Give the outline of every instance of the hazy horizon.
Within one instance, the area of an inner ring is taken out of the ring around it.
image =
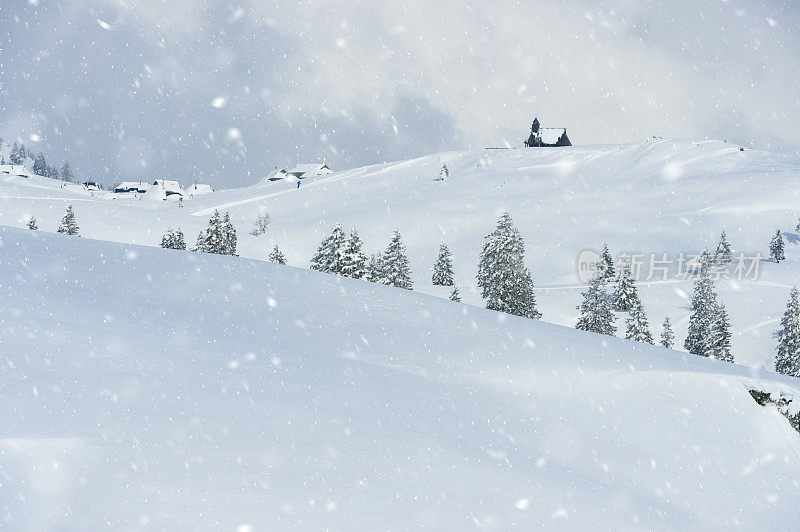
[[[0,50],[0,136],[10,141],[19,139],[57,164],[69,158],[77,176],[106,182],[166,177],[227,187],[254,183],[276,166],[323,160],[335,169],[408,158],[436,151],[522,144],[534,115],[546,126],[567,128],[572,144],[636,142],[653,135],[668,138],[717,138],[763,150],[798,153],[800,142],[792,133],[800,127],[800,99],[796,93],[798,42],[796,31],[799,8],[782,2],[678,1],[663,7],[653,2],[552,2],[534,9],[514,2],[371,3],[368,12],[354,2],[281,3],[269,6],[254,0],[219,5],[210,1],[68,0],[60,3],[30,0],[0,10],[5,35]]]

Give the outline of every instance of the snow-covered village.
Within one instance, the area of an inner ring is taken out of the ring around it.
[[[797,530],[800,512],[800,163],[798,69],[800,6],[785,2],[724,0],[531,4],[458,2],[392,4],[259,2],[29,0],[0,3],[0,455],[0,531],[113,530],[675,530]]]

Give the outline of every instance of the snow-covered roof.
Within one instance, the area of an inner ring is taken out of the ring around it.
[[[187,190],[186,188],[186,193],[193,194],[205,194],[213,192],[213,188],[208,184],[204,184],[194,183]]]
[[[147,182],[142,182],[124,181],[115,187],[114,192],[120,193],[123,192],[130,192],[134,191],[141,192],[146,192],[152,186]]]
[[[158,201],[167,199],[167,195],[165,189],[159,186],[152,186],[148,191],[143,194],[143,198],[150,200],[158,200]]]
[[[183,190],[178,182],[174,180],[167,180],[162,179],[153,181],[153,185],[156,186],[156,185],[165,190],[166,193],[179,194],[183,195]]]
[[[326,175],[332,173],[331,169],[325,163],[313,163],[309,164],[299,164],[287,172],[297,177],[308,177],[320,175]]]
[[[542,143],[547,144],[556,144],[561,136],[567,132],[564,128],[540,128],[539,131],[541,137]]]

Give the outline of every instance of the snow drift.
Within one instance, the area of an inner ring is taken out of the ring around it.
[[[663,349],[513,317],[402,290],[251,260],[166,250],[7,228],[0,230],[0,359],[0,519],[3,530],[120,528],[189,529],[252,527],[256,529],[572,528],[790,529],[799,519],[800,437],[775,409],[757,405],[746,390],[755,381],[798,393],[793,379]]]

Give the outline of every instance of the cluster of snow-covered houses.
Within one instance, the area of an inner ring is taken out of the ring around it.
[[[205,184],[200,184],[196,182],[184,190],[177,181],[160,179],[152,183],[139,181],[140,182],[129,181],[123,182],[114,188],[114,193],[150,196],[157,196],[161,199],[192,197],[213,192],[212,186]],[[310,164],[300,164],[288,170],[277,168],[266,177],[263,181],[277,181],[282,180],[297,181],[310,177],[327,175],[333,172],[325,163],[312,163]]]
[[[177,180],[157,179],[153,181],[124,181],[115,186],[110,197],[139,197],[144,199],[171,200],[175,201],[215,192],[211,185],[195,182],[187,188],[183,188]],[[298,164],[289,170],[276,167],[262,182],[271,182],[285,180],[295,183],[309,177],[324,176],[333,172],[325,163]],[[0,173],[26,178],[36,176],[27,165],[0,165]],[[101,186],[96,181],[85,181],[79,184],[89,192],[102,192]]]
[[[140,181],[139,182],[129,181],[125,181],[116,186],[113,191],[115,194],[134,195],[136,196],[141,195],[146,198],[159,199],[165,200],[169,198],[174,199],[181,199],[185,197],[192,197],[196,195],[201,195],[213,192],[213,188],[207,184],[201,184],[196,182],[186,189],[182,188],[178,181],[162,179],[156,179],[152,183]],[[86,182],[84,187],[92,183]]]
[[[322,176],[331,174],[332,170],[324,163],[313,163],[309,164],[300,164],[289,170],[276,168],[266,179],[270,181],[288,180],[293,181],[301,180],[309,177]]]

